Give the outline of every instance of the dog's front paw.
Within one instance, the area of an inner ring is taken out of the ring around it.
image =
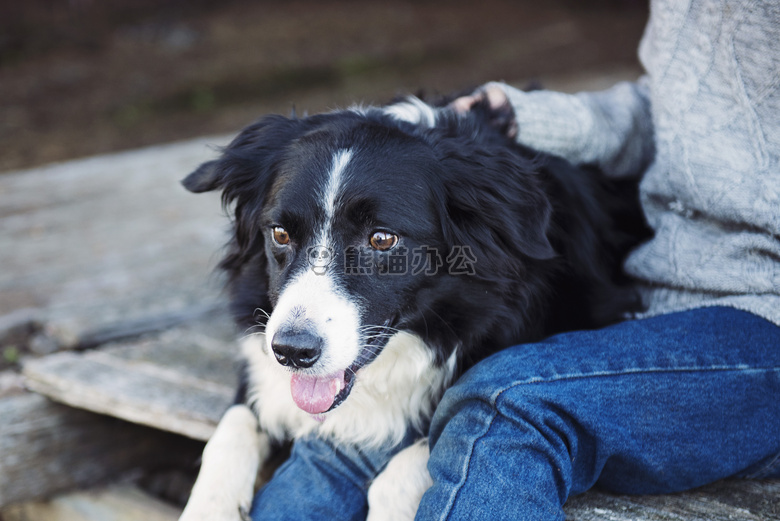
[[[369,511],[366,521],[413,521],[423,495],[432,483],[427,467],[429,456],[427,439],[423,439],[395,455],[390,461],[385,469],[378,475],[369,488],[368,495]]]
[[[260,463],[265,460],[270,449],[270,440],[266,434],[257,432],[257,419],[248,407],[241,405],[234,405],[225,413],[214,434],[205,447],[200,473],[193,487],[191,495],[179,521],[250,521],[248,513],[252,501],[255,481]]]

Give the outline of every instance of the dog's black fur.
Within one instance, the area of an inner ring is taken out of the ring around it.
[[[233,309],[238,325],[247,328],[258,324],[258,308],[271,313],[286,276],[302,259],[289,259],[272,248],[263,229],[273,212],[287,219],[288,230],[302,238],[313,225],[314,216],[306,216],[306,198],[292,198],[304,211],[278,208],[278,195],[290,170],[325,162],[323,153],[347,145],[367,150],[365,179],[356,181],[354,200],[345,224],[361,232],[370,229],[378,211],[398,229],[408,230],[406,247],[426,244],[446,253],[456,246],[469,246],[476,257],[474,276],[452,276],[442,270],[436,275],[345,281],[347,288],[379,308],[373,323],[392,321],[393,327],[417,333],[436,353],[440,363],[448,358],[454,346],[459,345],[459,371],[500,348],[568,330],[600,327],[622,319],[627,312],[638,309],[638,300],[621,275],[621,261],[628,250],[648,235],[637,200],[635,181],[611,182],[594,168],[576,168],[562,159],[521,147],[506,136],[507,110],[491,110],[484,102],[465,115],[443,112],[432,129],[394,119],[380,110],[343,111],[297,119],[270,115],[247,127],[224,151],[222,157],[201,167],[183,182],[193,192],[222,189],[224,206],[233,208],[234,234],[220,267],[228,273]],[[302,173],[294,182],[304,192],[314,173]],[[381,177],[384,193],[377,193],[376,177]],[[408,187],[420,186],[419,195]],[[403,171],[393,169],[403,162]]]
[[[424,436],[431,413],[447,384],[475,362],[506,346],[533,341],[557,332],[606,326],[639,309],[640,301],[621,272],[622,259],[630,249],[649,235],[639,206],[636,180],[617,182],[606,178],[595,168],[578,168],[561,159],[520,146],[509,136],[515,124],[510,107],[493,110],[484,101],[463,115],[412,100],[404,110],[389,108],[354,109],[301,118],[268,115],[242,131],[217,160],[206,163],[183,181],[193,193],[221,189],[224,206],[232,212],[233,233],[220,267],[227,273],[233,311],[238,325],[246,329],[278,320],[269,333],[246,352],[249,360],[236,403],[250,402],[270,443],[283,441],[297,432],[323,432],[332,439],[352,443],[397,443],[410,426]],[[276,337],[284,328],[330,349],[327,363],[292,364],[277,351]],[[392,255],[410,255],[424,247],[441,255],[430,271],[388,275]],[[334,255],[324,274],[310,275],[309,251],[324,236]],[[369,254],[371,273],[349,275],[345,267],[354,251]],[[460,274],[447,269],[447,253],[467,250],[470,269]],[[377,231],[398,237],[392,249],[368,248]],[[213,471],[224,459],[217,454],[203,483],[213,488],[220,479]],[[316,386],[316,402],[308,401],[297,381]],[[359,391],[364,400],[348,401],[355,381],[365,377]],[[310,287],[317,287],[324,306],[311,306]],[[212,508],[209,497],[199,496],[192,509]],[[384,387],[379,399],[370,385],[378,380]],[[384,359],[379,359],[391,338],[398,338]],[[235,429],[241,406],[223,436]],[[279,228],[289,235],[289,242],[274,235]],[[250,500],[231,490],[238,503]]]

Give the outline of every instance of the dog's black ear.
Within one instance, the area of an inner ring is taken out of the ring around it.
[[[273,184],[277,171],[290,143],[299,135],[303,126],[302,120],[273,115],[265,117],[244,129],[222,152],[220,158],[204,163],[181,182],[187,190],[197,193],[221,189],[223,205],[232,216],[233,234],[224,257],[218,266],[227,273],[234,315],[237,322],[245,328],[257,323],[254,313],[258,308],[270,313],[271,307],[267,292],[268,265],[265,253],[264,235],[261,226],[261,216],[268,192]]]
[[[502,147],[476,147],[464,145],[453,149],[441,159],[444,170],[444,211],[447,217],[442,220],[450,246],[468,246],[475,252],[477,273],[507,276],[524,270],[521,259],[548,260],[557,255],[548,237],[551,225],[552,207],[538,173],[539,165],[515,152]]]
[[[277,115],[269,115],[242,130],[239,134],[228,146],[223,148],[220,158],[204,163],[181,181],[183,185],[190,192],[199,193],[220,189],[224,191],[223,198],[227,204],[241,197],[245,189],[257,195],[262,195],[265,183],[273,177],[275,166],[285,148],[297,134],[302,120],[290,119]]]
[[[200,193],[214,190],[220,187],[219,160],[212,160],[201,165],[193,172],[181,181],[182,185],[191,192],[196,193]]]

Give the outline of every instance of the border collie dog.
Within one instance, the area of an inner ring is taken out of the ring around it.
[[[361,447],[394,446],[413,428],[422,440],[400,451],[373,481],[368,492],[369,519],[411,519],[428,484],[426,430],[436,404],[453,380],[477,361],[503,347],[533,341],[556,332],[605,326],[637,308],[638,300],[619,277],[622,257],[639,238],[642,224],[636,200],[592,169],[578,169],[563,160],[521,147],[511,139],[512,108],[491,109],[484,101],[464,115],[411,97],[383,107],[361,107],[302,118],[269,115],[243,130],[216,160],[204,164],[182,182],[192,192],[219,190],[232,217],[233,233],[221,266],[228,274],[233,311],[239,326],[254,332],[243,340],[246,368],[236,404],[228,410],[204,452],[201,470],[182,520],[239,520],[251,502],[256,472],[276,443],[311,435]]]

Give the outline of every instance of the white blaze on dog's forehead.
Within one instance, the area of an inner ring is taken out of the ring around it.
[[[428,127],[434,127],[436,123],[436,110],[432,107],[416,97],[410,96],[403,101],[386,107],[383,109],[386,114],[396,119],[403,121]]]
[[[319,235],[317,246],[326,246],[329,244],[328,235],[336,208],[336,202],[339,192],[344,180],[344,173],[349,162],[353,155],[352,149],[340,149],[333,155],[332,162],[325,185],[321,193],[321,200],[325,215],[325,224]]]

